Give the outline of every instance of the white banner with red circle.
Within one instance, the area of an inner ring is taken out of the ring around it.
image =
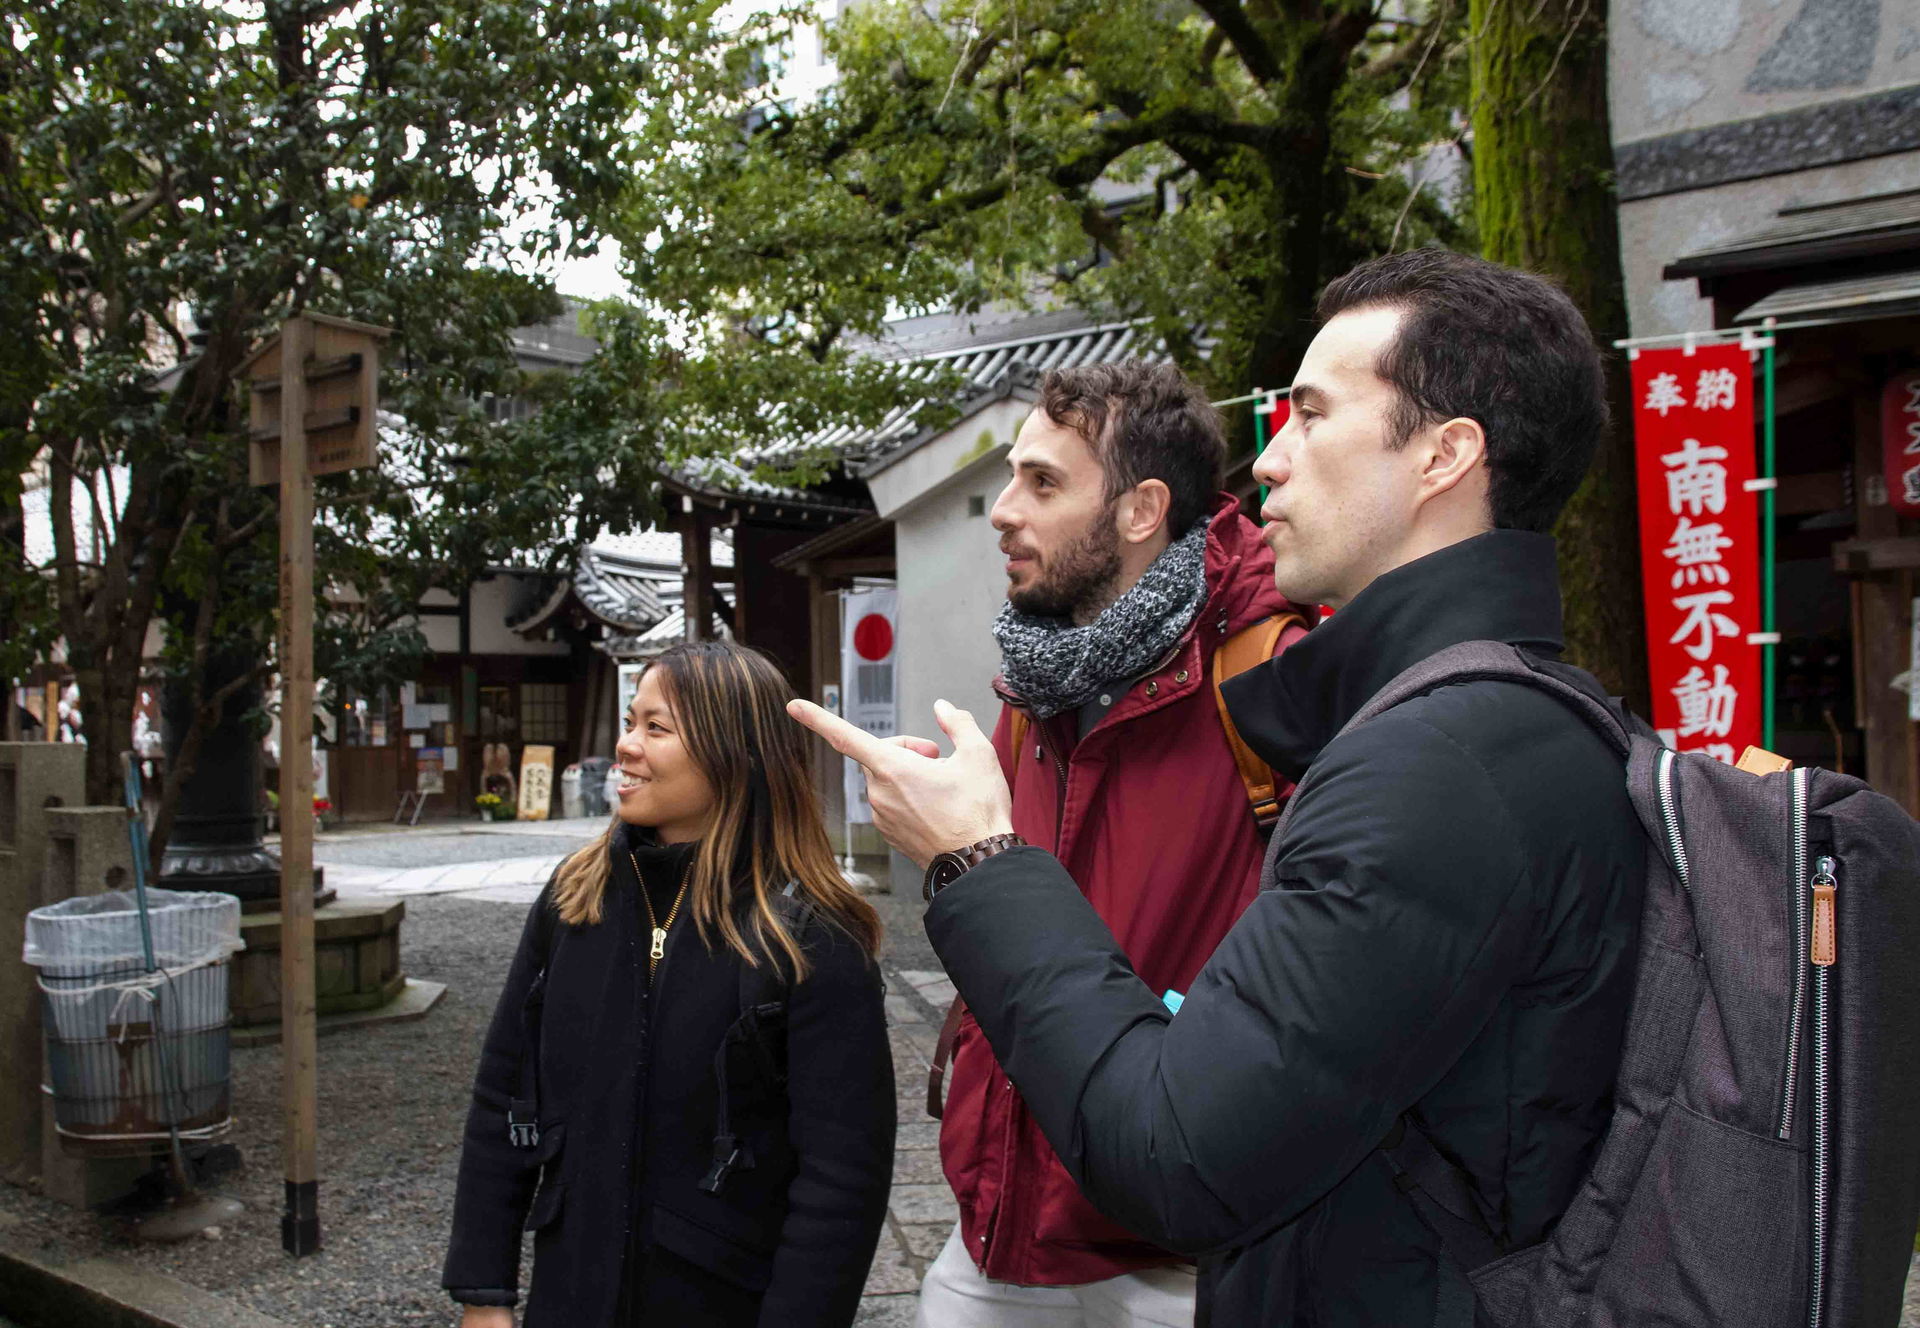
[[[850,722],[876,736],[889,737],[897,732],[896,661],[897,589],[888,587],[855,589],[843,592],[841,693],[843,714]],[[844,785],[848,823],[871,824],[872,815],[861,770],[855,761],[844,761]]]

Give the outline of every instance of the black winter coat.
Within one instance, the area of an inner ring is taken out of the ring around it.
[[[534,1269],[522,1328],[613,1328],[622,1318],[623,1293],[640,1303],[632,1323],[667,1322],[646,1312],[648,1266],[656,1249],[718,1290],[693,1318],[683,1309],[666,1317],[678,1325],[843,1326],[855,1313],[885,1214],[895,1133],[894,1084],[878,969],[853,939],[809,910],[799,933],[813,966],[806,980],[785,988],[787,1087],[783,1096],[737,1057],[728,1113],[752,1160],[712,1195],[699,1188],[713,1162],[717,1101],[715,1057],[742,1004],[741,960],[726,946],[709,951],[686,915],[671,929],[649,996],[646,923],[622,828],[600,924],[573,928],[548,918],[553,950],[537,992],[539,913],[549,905],[545,890],[531,911],[484,1045],[464,1139],[444,1286],[470,1302],[513,1303],[523,1228],[534,1232]],[[511,1145],[506,1116],[531,1021],[539,1027],[539,1144],[531,1149]],[[684,1307],[689,1283],[681,1278],[675,1288]]]
[[[1262,890],[1195,981],[1176,1017],[1138,980],[1085,900],[1049,854],[1024,848],[988,860],[939,895],[927,913],[928,934],[1003,1065],[1090,1200],[1150,1241],[1201,1256],[1201,1315],[1222,1328],[1464,1327],[1474,1317],[1463,1274],[1395,1182],[1379,1145],[1404,1112],[1468,1176],[1498,1231],[1515,1249],[1542,1241],[1572,1197],[1607,1124],[1633,972],[1645,850],[1617,756],[1561,702],[1517,683],[1475,682],[1441,687],[1334,741],[1341,725],[1393,676],[1452,643],[1493,638],[1548,656],[1561,648],[1552,539],[1503,530],[1455,545],[1384,575],[1285,655],[1227,687],[1232,716],[1249,743],[1287,777],[1311,774],[1283,838],[1270,849]]]

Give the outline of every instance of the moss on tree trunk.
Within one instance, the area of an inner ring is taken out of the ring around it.
[[[1627,333],[1607,95],[1606,7],[1602,0],[1469,0],[1476,212],[1485,257],[1552,276],[1562,283],[1587,318],[1602,348]],[[1558,526],[1560,580],[1565,607],[1567,658],[1591,670],[1612,692],[1624,694],[1640,713],[1647,713],[1647,672],[1641,597],[1629,390],[1624,360],[1608,351],[1608,388],[1614,423],[1585,482],[1569,504]]]

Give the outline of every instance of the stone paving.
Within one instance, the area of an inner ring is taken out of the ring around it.
[[[925,1078],[939,1026],[955,989],[937,964],[921,930],[919,899],[883,895],[872,898],[887,927],[881,963],[887,980],[886,1008],[896,1070],[899,1120],[894,1181],[888,1216],[856,1323],[867,1328],[907,1328],[915,1322],[918,1283],[957,1219],[957,1208],[938,1164],[938,1124],[925,1113]],[[315,840],[316,861],[325,864],[329,883],[344,896],[447,895],[524,906],[533,900],[561,858],[599,831],[599,818],[332,833]],[[1899,1328],[1920,1328],[1920,1276],[1910,1276]]]

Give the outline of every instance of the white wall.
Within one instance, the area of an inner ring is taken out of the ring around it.
[[[943,698],[971,712],[990,731],[999,706],[990,686],[1001,661],[989,627],[1004,601],[1006,581],[996,533],[985,514],[1007,481],[1006,455],[1031,406],[1022,400],[1001,401],[959,423],[868,481],[881,515],[894,520],[899,611],[898,697],[900,730],[944,741],[932,716],[933,701]],[[919,872],[896,855],[892,882],[896,892],[919,888]],[[969,499],[977,499],[981,515],[969,515]]]

